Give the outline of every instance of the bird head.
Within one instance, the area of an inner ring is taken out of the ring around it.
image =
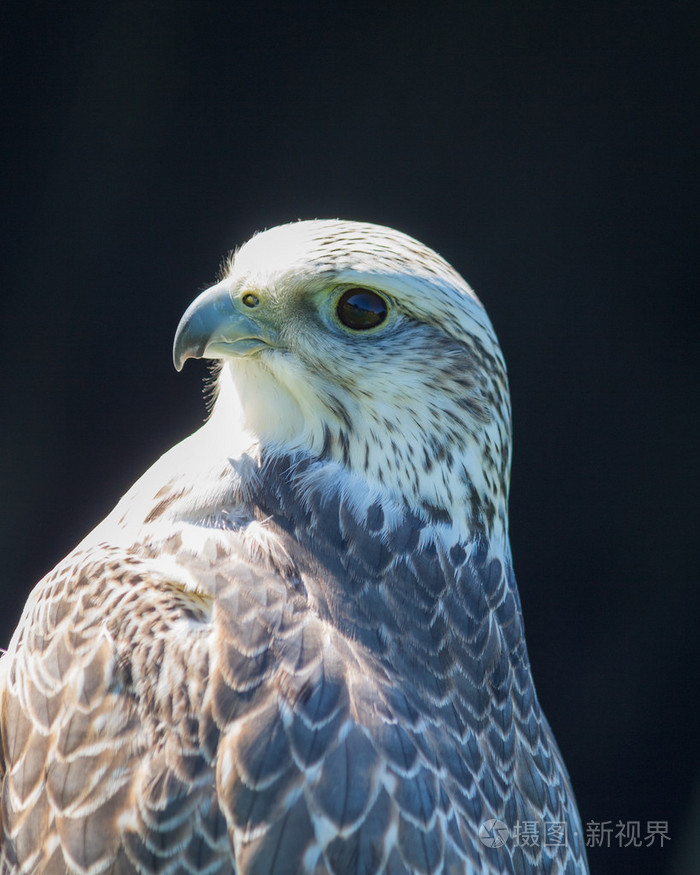
[[[349,221],[315,220],[282,225],[256,235],[232,256],[219,283],[202,293],[183,314],[174,343],[174,365],[179,371],[189,357],[221,361],[212,421],[225,419],[250,435],[267,454],[301,452],[337,463],[375,488],[432,518],[484,517],[506,523],[510,457],[510,405],[505,367],[499,345],[483,306],[463,278],[440,256],[411,237],[386,227]]]

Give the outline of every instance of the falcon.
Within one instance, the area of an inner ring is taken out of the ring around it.
[[[509,545],[507,508],[511,453],[510,403],[504,360],[484,307],[462,277],[436,253],[403,233],[371,224],[319,219],[283,225],[256,235],[231,257],[219,282],[195,299],[177,327],[173,358],[178,371],[189,357],[218,362],[212,415],[201,429],[165,454],[125,495],[110,515],[33,589],[0,667],[1,873],[237,873],[243,875],[414,873],[586,873],[583,834],[567,772],[534,690]]]

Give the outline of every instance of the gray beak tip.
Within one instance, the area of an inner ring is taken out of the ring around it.
[[[177,372],[181,372],[186,361],[190,358],[199,358],[203,354],[205,343],[192,343],[192,335],[190,329],[190,320],[186,313],[178,326],[175,336],[173,347],[173,363]]]

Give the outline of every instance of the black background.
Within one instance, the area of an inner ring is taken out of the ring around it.
[[[486,304],[508,361],[516,426],[511,511],[512,542],[536,684],[572,776],[584,822],[619,821],[669,821],[667,846],[591,849],[591,868],[598,873],[695,873],[700,812],[698,705],[697,434],[697,89],[698,4],[602,2],[515,2],[364,5],[171,2],[1,3],[3,97],[1,349],[1,642],[8,640],[30,587],[92,527],[154,458],[194,429],[205,414],[199,388],[206,367],[191,363],[180,376],[171,368],[171,342],[179,317],[196,292],[213,280],[222,256],[256,230],[301,217],[345,217],[394,225],[433,246],[462,272]]]

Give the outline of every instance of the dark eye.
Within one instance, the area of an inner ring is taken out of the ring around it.
[[[337,303],[336,310],[340,322],[348,328],[359,331],[373,328],[381,324],[387,318],[388,308],[386,302],[381,296],[372,290],[360,288],[351,288],[344,292]]]

